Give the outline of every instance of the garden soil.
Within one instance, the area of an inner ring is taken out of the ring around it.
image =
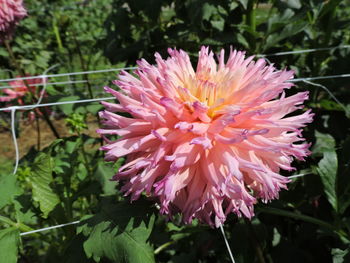
[[[20,157],[27,153],[33,147],[37,147],[37,130],[35,121],[29,124],[24,122],[25,121],[20,121],[19,127],[18,138],[17,140],[19,148]],[[15,150],[11,133],[11,129],[3,129],[0,133],[0,145],[3,147],[0,147],[0,155],[1,163],[8,161],[14,160],[15,156]],[[40,119],[39,121],[40,129],[40,148],[42,149],[49,145],[55,138],[54,134],[53,134],[48,125],[44,120]],[[61,138],[62,137],[70,136],[72,135],[66,125],[64,119],[60,119],[58,120],[52,120],[53,123]],[[95,132],[98,127],[98,121],[93,117],[89,117],[87,121],[88,131],[86,129],[84,133],[92,137],[99,137],[97,133]]]

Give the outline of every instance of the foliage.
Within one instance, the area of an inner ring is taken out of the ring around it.
[[[122,158],[116,165],[105,163],[99,149],[101,140],[87,131],[86,122],[94,118],[102,106],[95,104],[67,104],[50,108],[57,118],[66,120],[67,130],[71,129],[71,134],[54,141],[44,149],[33,148],[21,158],[20,167],[16,175],[9,174],[11,161],[1,158],[0,189],[0,262],[101,262],[203,262],[230,262],[220,230],[194,223],[188,226],[179,225],[176,216],[173,222],[167,222],[147,198],[131,203],[118,192],[118,184],[109,180],[123,162]],[[209,45],[215,50],[232,47],[247,50],[248,54],[263,54],[312,48],[322,48],[349,44],[350,7],[349,1],[333,0],[326,1],[306,0],[269,1],[243,0],[235,1],[215,0],[124,0],[75,1],[67,0],[26,0],[30,15],[17,29],[11,46],[21,68],[30,75],[39,75],[51,66],[59,64],[47,74],[90,70],[135,65],[136,60],[143,57],[152,61],[155,51],[165,56],[167,48],[176,46],[190,52],[195,61],[200,45]],[[306,175],[292,180],[287,191],[282,191],[279,199],[271,203],[257,205],[255,218],[250,222],[231,215],[224,228],[237,262],[350,262],[350,132],[350,95],[348,78],[316,81],[328,89],[300,82],[287,93],[309,90],[310,94],[309,107],[315,114],[315,122],[303,131],[308,141],[312,142],[312,155],[304,162],[296,162],[297,173]],[[280,67],[292,67],[298,77],[324,76],[348,73],[350,49],[339,48],[308,53],[280,56],[268,56],[268,60]],[[48,84],[45,102],[85,99],[101,95],[97,92],[115,78],[114,74],[101,74],[71,76],[69,80],[82,82],[68,85]],[[9,70],[0,71],[1,80],[20,75],[4,46],[0,46],[0,66]],[[70,225],[54,230],[19,236],[19,233],[80,220],[79,225]],[[9,125],[8,112],[1,112],[1,127],[7,132]],[[63,82],[68,78],[51,78],[49,82]],[[31,105],[33,98],[27,97],[24,102]],[[342,104],[337,103],[330,94],[336,97]],[[292,173],[282,172],[287,176]]]

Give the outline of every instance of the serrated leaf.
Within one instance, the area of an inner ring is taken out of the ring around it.
[[[0,202],[0,209],[1,209],[5,206],[12,203],[14,200],[15,196],[19,195],[22,192],[20,188],[17,184],[15,175],[9,174],[11,175],[5,175],[0,177],[0,191],[1,195]]]
[[[337,174],[338,164],[337,155],[335,151],[326,151],[328,152],[324,152],[323,158],[321,160],[318,165],[318,166],[317,170],[321,178],[327,198],[330,203],[335,210],[338,211],[338,201],[336,188]]]
[[[17,261],[18,246],[20,238],[18,229],[14,227],[9,227],[11,228],[4,229],[0,231],[0,263],[16,263]]]
[[[80,227],[78,227],[78,232],[88,236],[87,240],[84,244],[84,249],[87,256],[92,258],[98,262],[103,258],[107,258],[113,262],[128,263],[155,263],[152,247],[147,242],[152,230],[155,218],[149,207],[144,203],[138,202],[138,205],[134,204],[121,203],[116,205],[110,205],[104,206],[101,212],[87,219],[83,220]]]
[[[31,206],[32,208],[31,201],[31,195],[29,194],[23,194],[21,195],[16,197],[14,201],[14,205],[16,213],[16,217],[17,221],[25,224],[29,224],[33,225],[37,223],[37,218],[36,214],[32,211]]]
[[[69,242],[66,248],[65,249],[62,262],[69,263],[84,263],[95,262],[92,260],[87,259],[83,248],[83,244],[86,239],[83,235],[75,235]]]
[[[52,175],[53,167],[52,161],[50,156],[44,153],[40,153],[33,163],[33,167],[31,173],[30,180],[32,188],[33,200],[38,202],[44,218],[47,218],[48,214],[53,210],[60,201],[58,196],[54,192],[50,185],[53,181]]]

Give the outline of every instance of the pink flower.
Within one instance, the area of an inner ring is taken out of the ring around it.
[[[23,1],[21,0],[0,0],[0,40],[4,40],[10,38],[12,34],[14,28],[18,23],[21,20],[27,15],[27,12],[23,5]]]
[[[16,99],[18,100],[19,104],[23,104],[23,102],[21,98],[28,94],[28,89],[25,84],[23,80],[16,80],[9,82],[9,86],[11,86],[11,88],[3,89],[3,92],[7,94],[7,96],[0,96],[0,102],[7,102]],[[37,78],[33,79],[28,79],[26,80],[32,93],[35,93],[36,89],[36,84],[38,84],[42,83],[42,78]],[[21,78],[21,76],[17,76],[17,78]]]
[[[104,102],[106,110],[100,113],[105,128],[96,131],[102,135],[116,135],[123,136],[115,141],[106,140],[108,144],[102,147],[106,154],[106,161],[114,161],[123,156],[127,156],[126,162],[113,178],[124,182],[122,189],[133,200],[138,199],[141,193],[158,198],[160,205],[160,212],[171,217],[180,212],[185,223],[189,223],[195,218],[210,225],[218,226],[226,220],[226,216],[232,212],[240,216],[251,218],[254,214],[254,204],[260,199],[265,202],[278,197],[279,191],[286,188],[289,179],[279,174],[280,169],[293,170],[291,163],[294,157],[302,161],[309,153],[307,144],[301,136],[301,128],[312,121],[312,115],[309,110],[294,116],[288,115],[301,107],[308,96],[307,92],[301,92],[286,98],[284,91],[294,85],[286,81],[293,78],[293,71],[278,71],[271,65],[267,65],[263,58],[253,62],[253,57],[245,58],[245,53],[231,50],[228,61],[224,63],[224,50],[218,55],[218,64],[209,48],[203,47],[200,52],[196,71],[192,67],[189,57],[184,51],[168,50],[170,57],[163,60],[159,54],[155,54],[156,65],[151,65],[145,60],[138,61],[137,78],[123,71],[115,83],[122,91],[116,91],[108,87],[104,89],[116,97],[120,104]],[[118,115],[114,112],[125,112],[129,115]]]

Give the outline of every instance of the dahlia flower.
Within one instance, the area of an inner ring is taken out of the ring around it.
[[[101,149],[106,151],[105,161],[114,161],[126,155],[126,162],[113,178],[124,182],[121,190],[133,200],[138,199],[142,192],[158,200],[161,213],[167,215],[171,219],[174,214],[180,213],[184,223],[190,223],[195,217],[204,223],[217,227],[225,221],[228,214],[232,213],[250,218],[254,215],[254,205],[259,199],[265,202],[278,197],[279,191],[286,188],[289,179],[279,174],[280,170],[294,170],[291,164],[294,158],[301,160],[309,154],[309,144],[304,142],[300,129],[312,121],[312,115],[309,110],[294,116],[288,114],[302,108],[303,103],[308,97],[308,92],[303,92],[287,97],[283,91],[294,85],[287,81],[293,78],[293,72],[286,70],[279,71],[262,59],[254,61],[252,57],[245,58],[245,52],[231,51],[226,64],[224,58],[224,50],[219,54],[217,63],[210,49],[203,46],[200,51],[196,71],[192,67],[189,56],[183,50],[168,49],[170,57],[163,59],[159,54],[155,54],[156,65],[151,65],[143,59],[138,62],[137,77],[123,71],[115,82],[120,92],[105,86],[105,91],[115,96],[119,104],[102,102],[106,109],[100,113],[104,127],[96,131],[103,136],[107,142]],[[114,141],[107,139],[105,135],[117,135],[122,137]],[[124,112],[128,114],[119,115],[115,112]]]
[[[8,96],[0,96],[0,102],[7,102],[16,99],[18,100],[19,104],[23,104],[23,102],[21,98],[28,94],[28,89],[23,80],[19,79],[21,80],[16,80],[9,82],[9,86],[11,86],[11,88],[3,89],[3,92]],[[26,81],[32,93],[35,93],[36,89],[36,85],[42,83],[42,78],[36,78],[34,79],[27,79]],[[21,79],[21,76],[16,77]]]
[[[10,38],[12,34],[14,28],[18,23],[21,20],[27,15],[27,12],[23,5],[23,1],[21,0],[0,0],[0,40],[4,40]]]

